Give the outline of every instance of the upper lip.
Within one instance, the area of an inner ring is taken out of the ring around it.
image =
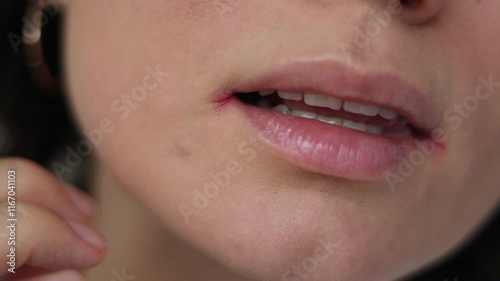
[[[342,99],[387,107],[409,120],[412,126],[428,134],[438,125],[436,112],[420,90],[404,79],[395,71],[391,73],[385,72],[375,72],[361,73],[336,61],[316,59],[310,60],[303,59],[282,63],[247,80],[232,89],[230,94],[239,93],[247,93],[263,90],[279,90],[297,92],[314,92]]]

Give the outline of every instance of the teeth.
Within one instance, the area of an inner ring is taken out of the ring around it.
[[[278,91],[278,95],[283,99],[298,101],[302,100],[303,96],[303,94],[301,93],[297,93],[281,91]]]
[[[397,118],[398,116],[398,114],[389,109],[385,108],[382,108],[380,111],[379,115],[384,118],[387,119],[392,120]]]
[[[367,125],[367,132],[372,134],[381,135],[383,133],[383,129],[380,127],[372,125]]]
[[[317,114],[309,112],[296,109],[293,109],[291,113],[292,116],[303,117],[301,118],[311,119],[315,119],[317,116]]]
[[[322,94],[306,93],[304,96],[304,102],[308,105],[314,106],[325,107],[335,110],[338,110],[342,108],[342,100],[335,98],[323,95]]]
[[[398,114],[387,108],[383,107],[360,103],[358,102],[346,101],[316,93],[297,93],[284,91],[268,90],[258,92],[260,96],[265,97],[277,92],[278,95],[283,99],[297,101],[304,100],[304,103],[310,106],[329,108],[333,110],[339,110],[343,108],[345,111],[366,116],[380,116],[385,119],[392,120],[398,118]],[[327,124],[339,126],[372,134],[377,135],[383,134],[383,128],[378,126],[361,123],[346,119],[336,117],[320,115],[315,113],[297,109],[292,109],[283,104],[279,104],[272,109],[284,115],[289,115],[309,119],[314,119]],[[261,107],[270,108],[272,104],[268,99],[262,99],[257,102],[257,106]]]
[[[344,127],[360,131],[367,132],[367,124],[360,123],[349,120],[345,120],[343,124],[343,128]]]
[[[342,120],[344,119],[333,117],[328,117],[320,115],[317,119],[318,120],[322,122],[327,123],[333,125],[342,126],[344,121]]]
[[[369,116],[376,116],[380,111],[380,107],[378,106],[370,105],[354,102],[349,101],[345,101],[343,107],[345,111],[353,113],[358,114]]]
[[[383,129],[377,126],[360,123],[349,120],[345,120],[337,117],[331,117],[320,115],[314,113],[301,110],[297,109],[289,109],[286,105],[280,104],[272,109],[283,114],[308,119],[315,119],[321,122],[333,125],[339,126],[356,130],[373,134],[377,135],[381,135],[383,133]]]
[[[379,115],[385,119],[392,120],[397,118],[398,114],[387,108],[378,106],[349,101],[343,101],[340,99],[317,93],[304,93],[306,94],[283,91],[269,90],[258,91],[260,96],[265,97],[277,92],[279,96],[283,99],[297,101],[304,99],[304,103],[311,106],[322,107],[329,108],[333,110],[339,110],[342,108],[348,112],[368,116],[375,116]]]
[[[362,123],[355,122],[350,120],[345,120],[343,124],[343,128],[344,127],[356,130],[373,134],[377,135],[381,135],[383,133],[383,129],[380,127],[374,125],[370,125]]]
[[[290,110],[286,105],[281,104],[273,108],[276,111],[281,113],[285,115],[290,115],[291,111]]]
[[[269,96],[270,95],[274,93],[275,92],[277,91],[271,90],[265,90],[263,91],[259,91],[259,95],[263,97]]]

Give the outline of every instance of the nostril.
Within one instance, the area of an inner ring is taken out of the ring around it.
[[[411,24],[424,24],[433,20],[439,16],[444,7],[446,0],[400,0],[401,4],[406,8],[403,12],[403,19]]]

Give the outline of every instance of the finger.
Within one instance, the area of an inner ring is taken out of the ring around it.
[[[70,185],[62,183],[51,173],[34,162],[25,159],[17,158],[5,158],[0,160],[0,176],[7,180],[8,171],[15,171],[15,197],[17,201],[22,201],[39,204],[57,213],[66,218],[89,224],[95,215],[95,203],[89,196]],[[0,202],[7,202],[8,189],[3,187],[0,191]]]
[[[96,265],[103,259],[106,252],[106,244],[104,238],[87,226],[78,222],[67,220],[52,211],[37,205],[30,203],[19,202],[16,206],[17,221],[15,227],[23,231],[16,232],[15,246],[16,250],[15,254],[16,268],[26,265],[52,270],[60,270],[65,269],[82,270]],[[6,226],[0,229],[0,236],[3,237],[0,246],[1,253],[0,260],[0,276],[7,274],[9,266],[9,257],[2,253],[11,253],[10,249],[5,239],[11,235],[5,232],[10,231]],[[0,213],[0,220],[7,221],[4,213]],[[2,203],[0,208],[7,209],[6,203]]]

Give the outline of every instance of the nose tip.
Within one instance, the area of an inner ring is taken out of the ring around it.
[[[440,14],[444,7],[447,0],[400,0],[402,4],[405,8],[402,16],[404,21],[411,24],[423,24],[428,22],[434,19]]]

